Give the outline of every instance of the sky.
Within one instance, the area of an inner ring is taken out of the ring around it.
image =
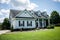
[[[4,18],[9,18],[10,9],[19,10],[25,10],[23,9],[32,10],[37,10],[35,11],[39,10],[42,11],[40,12],[46,11],[48,15],[51,15],[51,13],[54,9],[55,10],[60,13],[60,0],[0,0],[0,23],[3,22]]]

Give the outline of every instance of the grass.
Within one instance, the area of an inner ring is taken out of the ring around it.
[[[60,40],[60,27],[56,27],[53,29],[49,29],[45,30],[45,29],[34,31],[21,32],[13,32],[5,34],[0,35],[0,40]]]

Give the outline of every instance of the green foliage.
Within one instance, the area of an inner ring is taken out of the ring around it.
[[[0,26],[0,31],[2,28],[0,24]]]
[[[2,23],[0,23],[0,31],[2,28]]]
[[[13,26],[9,29],[11,29],[11,32],[13,32]]]
[[[2,24],[2,29],[10,29],[10,23],[8,18],[5,18]]]
[[[59,24],[60,22],[60,14],[59,16]]]
[[[54,28],[54,25],[48,25],[47,28],[49,29]]]
[[[51,14],[50,19],[51,17],[51,21],[54,25],[55,24],[59,23],[60,19],[59,21],[60,17],[59,19],[59,13],[57,11],[53,11]]]
[[[55,26],[59,26],[60,28],[60,23],[56,24],[55,25]]]
[[[60,27],[56,27],[53,29],[42,30],[32,31],[26,32],[28,31],[20,32],[13,32],[5,34],[0,35],[0,40],[60,40]]]
[[[2,27],[0,24],[0,29],[1,31]]]

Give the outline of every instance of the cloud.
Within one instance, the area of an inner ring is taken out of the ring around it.
[[[4,18],[9,18],[9,13],[10,11],[5,9],[1,9],[0,12],[0,22],[3,22]]]
[[[59,2],[60,2],[60,0],[54,0],[52,1]]]
[[[30,2],[30,0],[0,0],[0,3],[5,3],[11,6],[15,9],[25,10],[24,9],[32,10],[38,7],[38,5],[34,3]]]
[[[29,1],[30,0],[15,0],[18,2],[25,3]]]
[[[42,10],[45,11],[47,11],[47,9]]]
[[[39,6],[34,3],[32,3],[28,5],[27,8],[29,10],[35,9],[35,8]]]
[[[4,3],[9,4],[10,2],[10,0],[0,0],[0,3]]]
[[[23,9],[32,10],[38,7],[38,5],[34,3],[30,2],[30,0],[13,0],[15,1],[11,1],[13,8],[20,9],[25,10]]]
[[[0,23],[2,23],[4,19],[5,18],[0,18]]]
[[[30,2],[30,0],[0,0],[0,3],[5,4],[7,4],[13,7],[10,9],[15,9],[22,10],[26,9],[29,10],[33,10],[38,7],[38,5],[34,3]],[[9,15],[9,11],[10,13],[9,9],[5,10],[7,9],[1,9],[0,12],[0,22],[3,22],[3,20],[6,16],[8,19]]]

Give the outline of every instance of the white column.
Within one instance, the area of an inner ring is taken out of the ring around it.
[[[39,18],[38,20],[38,29],[40,27]]]
[[[48,19],[48,25],[50,25],[50,19]]]
[[[42,27],[44,27],[44,19],[42,19]]]
[[[45,27],[46,25],[46,19],[45,21]]]
[[[46,25],[46,20],[44,20],[44,28]]]
[[[41,28],[41,22],[40,20],[39,25]]]

